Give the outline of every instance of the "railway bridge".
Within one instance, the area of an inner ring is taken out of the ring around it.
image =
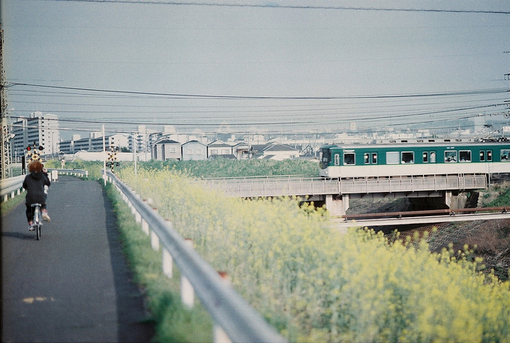
[[[332,179],[291,177],[262,177],[205,179],[200,181],[209,187],[222,190],[227,196],[248,198],[265,197],[295,196],[319,203],[323,202],[328,210],[334,215],[344,215],[349,207],[349,202],[351,198],[405,197],[417,202],[421,201],[426,203],[444,206],[455,209],[464,207],[467,197],[466,192],[487,188],[489,177],[485,174],[455,174],[453,175],[432,175],[344,179],[340,180]]]

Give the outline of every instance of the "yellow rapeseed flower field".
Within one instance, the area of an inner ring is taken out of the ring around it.
[[[446,249],[440,254],[430,254],[426,241],[422,240],[419,244],[397,241],[390,243],[383,235],[354,227],[345,234],[331,228],[327,212],[309,205],[300,205],[296,199],[250,200],[227,198],[220,192],[205,189],[182,174],[169,170],[148,170],[140,169],[136,176],[129,170],[121,170],[120,177],[145,199],[150,198],[163,216],[173,221],[174,226],[183,237],[193,239],[195,248],[214,268],[228,272],[237,291],[290,340],[296,342],[357,342],[390,341],[419,342],[510,342],[510,283],[477,272],[477,262],[470,262],[464,257]]]

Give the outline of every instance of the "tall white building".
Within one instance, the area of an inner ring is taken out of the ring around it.
[[[12,140],[12,157],[18,158],[26,153],[26,148],[35,144],[44,148],[42,152],[43,155],[52,154],[57,154],[59,151],[59,126],[58,117],[53,114],[44,114],[41,112],[35,112],[30,114],[30,117],[20,119],[12,124],[12,129],[11,131],[14,136]]]

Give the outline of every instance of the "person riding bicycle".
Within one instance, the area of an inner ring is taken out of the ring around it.
[[[49,187],[51,183],[49,179],[43,171],[43,164],[39,161],[36,160],[29,163],[28,169],[30,173],[25,178],[23,184],[23,188],[27,190],[26,199],[26,215],[29,226],[29,230],[33,231],[32,225],[33,215],[33,211],[32,204],[41,203],[41,207],[43,219],[49,221],[50,219],[46,209],[46,200],[47,194],[45,191],[45,186]]]

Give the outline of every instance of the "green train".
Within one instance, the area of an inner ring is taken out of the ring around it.
[[[477,174],[510,173],[510,142],[473,142],[451,141],[433,142],[377,144],[325,145],[320,148],[320,162],[319,173],[321,177],[339,179],[365,177],[384,177],[428,175]]]

